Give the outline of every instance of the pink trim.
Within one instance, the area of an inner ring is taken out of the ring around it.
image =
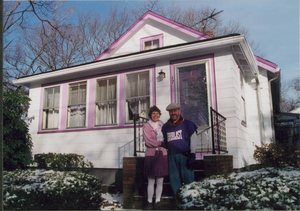
[[[100,127],[88,128],[72,129],[55,130],[47,130],[39,131],[38,134],[50,133],[54,133],[71,132],[79,132],[83,131],[100,130],[104,130],[115,129],[119,129],[132,128],[135,126],[131,125],[127,125],[129,126],[123,126],[107,127]],[[137,127],[141,127],[143,126],[138,126],[137,124]]]
[[[96,79],[89,79],[88,81],[88,85],[87,90],[89,93],[89,102],[87,102],[88,118],[87,124],[87,128],[93,128],[95,123],[95,107],[96,89]]]
[[[175,76],[174,65],[172,64],[170,64],[170,78],[171,94],[171,103],[175,103],[176,96],[175,95]]]
[[[156,72],[154,66],[152,69],[152,105],[156,105]],[[151,95],[150,96],[151,98]]]
[[[42,130],[43,118],[43,105],[44,95],[44,91],[45,87],[41,87],[40,100],[40,109],[39,116],[40,114],[39,118],[38,131],[41,131]]]
[[[214,57],[212,54],[212,57],[210,59],[211,65],[212,81],[213,87],[212,85],[213,89],[213,97],[214,99],[213,104],[214,102],[213,106],[214,110],[218,111],[217,102],[217,87],[216,82],[215,67]]]
[[[258,63],[258,67],[259,66],[274,73],[277,73],[278,72],[277,67],[277,65],[271,62],[261,58],[257,56],[255,56],[256,59]]]
[[[184,59],[172,61],[170,63],[170,80],[171,96],[171,103],[175,103],[176,96],[175,95],[175,84],[174,78],[175,80],[175,74],[174,65],[182,63],[191,62],[200,60],[209,59],[211,64],[211,75],[212,85],[213,103],[213,107],[217,112],[217,97],[216,84],[215,71],[214,60],[214,56],[215,55],[211,54],[209,55],[208,55],[196,57]],[[172,83],[173,81],[174,81],[174,83]]]
[[[159,42],[159,46],[160,48],[164,46],[163,43],[163,34],[157,34],[159,35],[148,36],[150,37],[145,37],[140,39],[140,50],[143,51],[144,51],[145,42],[155,40],[157,40],[158,38]]]
[[[123,42],[136,30],[148,19],[150,18],[168,26],[175,29],[187,34],[200,40],[203,39],[211,38],[211,37],[192,29],[173,21],[154,13],[150,11],[146,13],[133,25],[123,34],[110,46],[102,53],[100,55],[96,60],[104,59]]]
[[[119,91],[120,89],[119,98],[119,125],[124,125],[125,123],[125,74],[120,74],[120,82],[119,85],[120,83]]]
[[[61,97],[62,101],[61,114],[60,130],[66,129],[67,117],[67,112],[68,96],[68,83],[64,83],[63,85],[62,83],[62,99]]]

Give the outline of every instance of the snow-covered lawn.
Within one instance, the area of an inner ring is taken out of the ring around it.
[[[267,210],[300,210],[300,168],[287,167],[283,169],[267,168],[254,171],[239,173],[233,173],[227,176],[213,176],[202,181],[189,184],[182,187],[178,196],[178,201],[181,209],[223,210],[258,210],[262,209]]]

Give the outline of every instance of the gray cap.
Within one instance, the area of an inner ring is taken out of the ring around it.
[[[178,109],[180,109],[181,105],[180,107],[180,104],[176,103],[173,103],[169,104],[166,108],[167,111]]]

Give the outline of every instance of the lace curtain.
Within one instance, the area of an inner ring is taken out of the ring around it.
[[[68,115],[68,126],[70,127],[74,127],[85,126],[86,114],[86,81],[85,83],[71,84],[69,88],[69,96]]]
[[[143,111],[147,113],[149,108],[150,102],[150,94],[149,77],[149,73],[148,71],[146,72],[137,73],[133,74],[128,74],[127,76],[126,91],[126,106],[127,110],[126,115],[126,120],[128,121],[133,119],[133,113],[137,113],[139,114]]]
[[[116,108],[117,104],[116,97],[116,78],[110,78],[112,79],[99,80],[97,85],[96,104],[96,120],[95,124],[97,125],[114,124],[116,123]]]
[[[46,88],[45,91],[45,97],[43,109],[43,129],[56,128],[58,128],[59,118],[59,103],[60,91],[60,87],[55,87],[51,88]]]

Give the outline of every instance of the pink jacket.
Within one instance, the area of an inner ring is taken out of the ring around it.
[[[157,141],[157,133],[152,127],[149,122],[143,125],[143,134],[145,142],[145,144],[147,148],[145,154],[145,156],[155,156],[156,148],[158,148],[158,150],[162,151],[163,155],[167,155],[167,151],[165,148],[161,147],[162,141]],[[163,122],[161,121],[159,121],[159,126],[160,128],[163,126]]]

